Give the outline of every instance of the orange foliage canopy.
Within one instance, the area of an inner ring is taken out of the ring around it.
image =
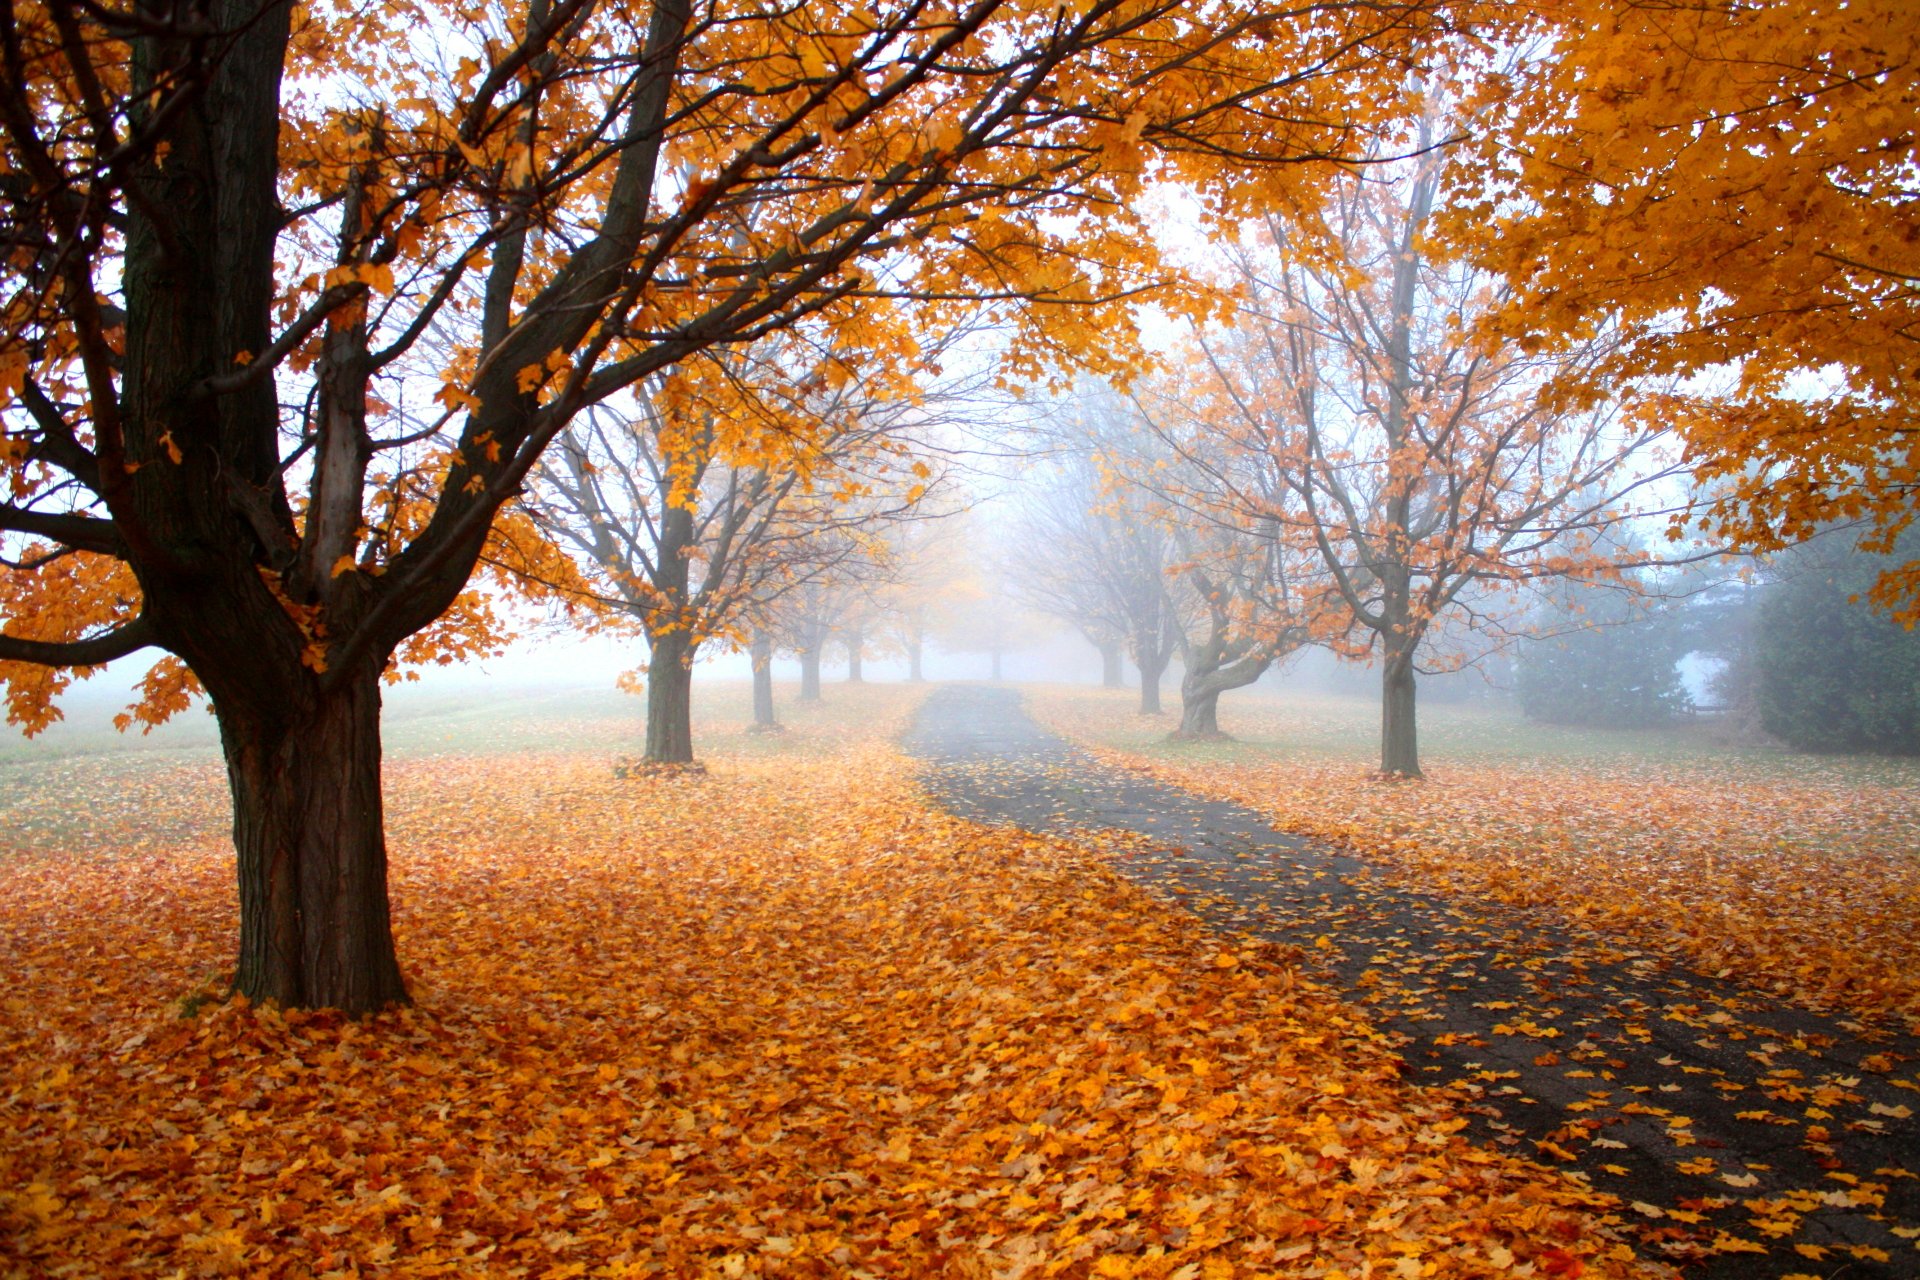
[[[1633,343],[1602,375],[1615,382],[1645,373],[1723,372],[1727,393],[1682,414],[1695,465],[1719,496],[1711,528],[1752,548],[1776,549],[1835,519],[1868,519],[1883,546],[1912,518],[1920,477],[1920,188],[1915,164],[1920,132],[1920,23],[1909,0],[1686,5],[1608,0],[1545,7],[1514,33],[1535,55],[1485,81],[1445,222],[1451,240],[1519,285],[1503,326],[1510,333],[1581,335],[1613,320],[1627,325]],[[1878,600],[1920,618],[1920,565],[1910,564],[1881,582]]]
[[[315,674],[387,656],[407,636],[433,625],[416,658],[484,650],[494,639],[470,608],[438,623],[447,573],[472,567],[475,537],[572,415],[711,345],[749,343],[830,309],[845,360],[891,348],[890,303],[909,298],[932,310],[997,309],[1021,328],[1012,371],[1032,376],[1059,358],[1118,368],[1133,330],[1127,302],[1166,284],[1131,199],[1154,177],[1203,185],[1218,216],[1311,199],[1315,167],[1268,163],[1342,154],[1405,95],[1397,77],[1371,73],[1411,58],[1444,9],[1426,0],[1375,15],[1338,6],[1286,16],[1188,1],[781,7],[619,3],[297,5],[287,31],[261,26],[209,68],[169,43],[175,33],[60,0],[15,7],[1,135],[11,224],[32,231],[4,267],[0,375],[4,638],[11,717],[31,730],[47,723],[58,684],[24,664],[86,667],[145,645],[192,649],[143,601],[184,557],[165,513],[209,482],[218,493],[240,475],[259,492],[231,498],[232,539],[268,573],[291,651]],[[151,317],[140,285],[155,270],[186,273],[163,289],[226,296],[235,327],[195,354],[149,340],[145,325],[204,336],[191,313]],[[250,226],[239,196],[203,229],[169,192],[210,164],[263,199]],[[278,129],[279,146],[208,159],[173,134],[203,112],[217,130]],[[271,388],[282,408],[242,448],[214,426]],[[223,240],[274,244],[271,270],[246,280]],[[208,20],[244,28],[249,7],[236,3]],[[205,682],[219,655],[181,652]],[[169,258],[168,243],[198,238],[206,253]],[[146,60],[155,85],[135,85],[128,65]]]
[[[751,345],[856,299],[917,301],[933,312],[986,308],[1020,331],[1016,375],[1070,356],[1112,366],[1131,294],[1165,285],[1131,201],[1151,175],[1208,184],[1219,216],[1279,199],[1309,200],[1323,166],[1290,162],[1344,154],[1406,95],[1400,69],[1444,17],[1441,3],[1243,12],[1213,0],[763,6],[738,0],[587,0],[297,5],[241,0],[135,15],[80,0],[21,0],[0,49],[0,218],[12,237],[0,271],[0,612],[0,661],[45,666],[91,666],[152,647],[175,655],[207,691],[230,754],[242,903],[240,987],[254,998],[365,1011],[405,997],[389,934],[378,788],[378,678],[398,658],[469,654],[486,641],[445,627],[510,502],[571,420],[704,351]],[[13,626],[40,573],[83,553],[126,565],[45,595],[29,629]],[[834,340],[851,365],[893,335],[862,333],[855,305]],[[27,677],[26,718],[49,714],[27,665],[0,674]]]

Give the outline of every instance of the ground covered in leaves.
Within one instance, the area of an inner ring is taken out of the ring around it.
[[[1423,710],[1425,783],[1386,782],[1368,773],[1366,760],[1377,730],[1377,708],[1359,700],[1249,693],[1224,700],[1221,721],[1238,743],[1167,743],[1168,721],[1135,715],[1132,694],[1053,688],[1028,699],[1036,718],[1109,759],[1187,788],[1258,808],[1284,830],[1335,842],[1401,873],[1410,887],[1550,910],[1569,922],[1681,960],[1708,973],[1735,976],[1786,1000],[1912,1031],[1920,1029],[1920,762],[1812,757],[1717,746],[1698,733],[1577,733],[1530,725],[1503,713],[1443,706]]]
[[[565,733],[459,751],[431,733],[389,767],[398,934],[418,1006],[360,1023],[252,1008],[219,996],[235,925],[217,765],[188,752],[164,765],[190,796],[169,809],[168,839],[136,839],[140,818],[76,792],[65,825],[32,784],[38,765],[7,763],[11,807],[40,814],[32,839],[0,858],[0,1126],[0,1269],[47,1275],[825,1275],[1386,1276],[1638,1274],[1577,1183],[1465,1141],[1452,1095],[1411,1087],[1367,1025],[1257,948],[1233,948],[1130,886],[1090,849],[938,815],[886,737],[908,706],[898,695],[844,692],[839,710],[769,745],[721,735],[705,776],[615,779],[605,716]],[[73,767],[105,786],[118,765],[83,760]]]
[[[1024,715],[1015,689],[944,687],[925,703],[906,742],[929,762],[928,785],[956,815],[1096,842],[1132,880],[1192,910],[1228,937],[1278,944],[1388,1035],[1419,1077],[1478,1097],[1469,1132],[1492,1145],[1551,1162],[1617,1198],[1640,1247],[1704,1280],[1803,1280],[1842,1273],[1858,1280],[1909,1280],[1920,1235],[1920,1133],[1913,1124],[1920,1095],[1920,1039],[1777,1001],[1745,984],[1667,961],[1619,936],[1572,928],[1543,908],[1520,908],[1468,894],[1427,894],[1405,870],[1341,853],[1333,843],[1278,834],[1260,811],[1086,757]]]

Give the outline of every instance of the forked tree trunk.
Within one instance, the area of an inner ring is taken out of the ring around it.
[[[1194,651],[1190,659],[1195,665],[1184,674],[1181,685],[1182,703],[1180,723],[1172,737],[1218,738],[1227,736],[1219,728],[1217,706],[1221,693],[1251,685],[1273,664],[1275,654],[1265,650],[1224,662],[1209,654],[1210,645]]]
[[[1116,641],[1099,646],[1102,663],[1102,681],[1103,687],[1112,689],[1125,687],[1121,645]]]
[[[1417,746],[1416,697],[1416,677],[1412,653],[1389,653],[1382,669],[1382,713],[1381,772],[1386,775],[1414,778],[1422,777]]]
[[[1184,696],[1179,727],[1176,732],[1178,736],[1187,737],[1214,738],[1223,736],[1219,728],[1217,711],[1220,689],[1210,689]]]
[[[798,656],[801,664],[801,686],[798,700],[805,702],[817,702],[821,700],[821,656],[819,647],[816,645],[800,651]]]
[[[233,987],[252,1001],[272,1000],[289,1007],[333,1007],[357,1015],[409,1000],[391,934],[382,807],[379,670],[377,666],[269,722],[245,708],[215,704],[233,797],[240,903],[240,947]]]
[[[760,729],[773,729],[779,727],[775,708],[771,667],[773,656],[773,643],[770,637],[756,633],[750,643],[750,653],[753,681],[753,726]]]
[[[690,763],[694,760],[691,730],[691,691],[692,665],[695,649],[683,632],[673,631],[652,640],[647,687],[647,715],[645,759],[652,762],[674,764]]]

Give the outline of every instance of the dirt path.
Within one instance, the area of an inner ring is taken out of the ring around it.
[[[1852,1279],[1920,1277],[1920,1078],[1920,1044],[1776,1003],[1753,991],[1498,905],[1425,896],[1389,885],[1363,862],[1279,833],[1251,809],[1202,797],[1101,764],[1033,724],[1010,689],[948,685],[929,697],[907,738],[907,748],[927,761],[928,786],[954,814],[978,821],[1088,837],[1120,849],[1119,869],[1158,892],[1173,894],[1215,928],[1301,949],[1303,966],[1395,1036],[1412,1073],[1476,1093],[1480,1137],[1587,1175],[1597,1189],[1619,1196],[1650,1254],[1689,1262],[1688,1275],[1734,1279],[1802,1274]]]

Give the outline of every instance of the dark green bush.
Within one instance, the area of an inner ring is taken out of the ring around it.
[[[1845,536],[1833,533],[1779,556],[1762,603],[1754,650],[1758,679],[1757,695],[1763,727],[1792,746],[1805,751],[1920,754],[1920,632],[1908,630],[1854,597],[1864,594],[1889,559],[1857,552]],[[1908,559],[1916,549],[1904,546],[1896,555]]]
[[[1549,723],[1603,727],[1635,728],[1659,725],[1687,708],[1690,701],[1676,665],[1689,646],[1684,629],[1667,610],[1649,612],[1629,598],[1599,596],[1595,608],[1583,616],[1588,625],[1529,641],[1517,655],[1516,686],[1522,711],[1528,718]]]

